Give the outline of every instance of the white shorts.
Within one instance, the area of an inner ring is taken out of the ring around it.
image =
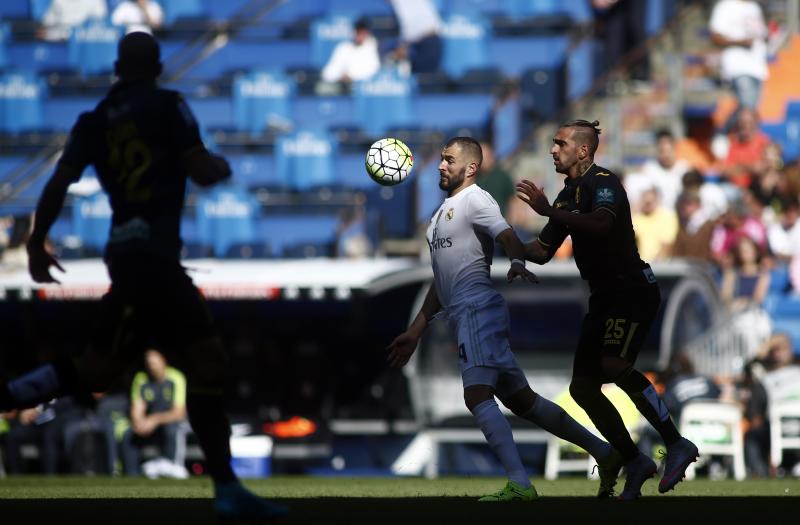
[[[510,348],[509,331],[509,316],[507,304],[500,294],[496,293],[473,301],[462,303],[456,308],[448,309],[449,323],[457,339],[459,362],[464,387],[480,384],[494,387],[498,394],[510,395],[527,385],[527,381],[518,364]]]

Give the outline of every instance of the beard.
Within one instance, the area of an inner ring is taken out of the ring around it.
[[[465,177],[466,169],[463,169],[458,175],[449,177],[440,175],[439,188],[450,193],[454,190],[458,188],[464,183]]]

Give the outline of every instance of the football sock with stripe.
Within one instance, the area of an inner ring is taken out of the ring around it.
[[[472,411],[489,445],[504,467],[510,480],[526,488],[531,485],[523,465],[516,445],[514,441],[510,425],[507,419],[501,412],[494,399],[490,399],[480,403],[474,407]]]
[[[664,403],[652,384],[642,373],[637,370],[630,368],[615,382],[631,399],[639,411],[660,434],[667,446],[674,444],[681,438],[680,434],[672,420]]]
[[[611,446],[606,442],[598,438],[575,420],[560,407],[551,401],[537,394],[531,409],[522,417],[532,422],[553,435],[577,445],[584,449],[595,458],[605,458],[611,451]]]

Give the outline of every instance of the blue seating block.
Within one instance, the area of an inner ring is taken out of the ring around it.
[[[31,73],[7,73],[0,78],[0,131],[14,133],[39,130],[43,127],[43,101],[47,94],[47,87],[44,81]]]
[[[261,218],[258,222],[257,229],[259,241],[268,243],[275,255],[283,254],[287,248],[304,244],[309,245],[320,245],[334,242],[339,221],[337,217],[332,215],[271,215]]]
[[[311,63],[314,67],[321,68],[326,64],[336,46],[341,42],[351,39],[354,31],[352,21],[350,18],[342,16],[335,16],[330,18],[318,19],[312,22],[310,29],[311,47]]]
[[[371,78],[357,83],[355,87],[355,112],[360,126],[369,133],[378,137],[392,127],[416,124],[412,103],[412,99],[416,89],[416,82],[411,78],[405,77],[392,70],[382,70]]]
[[[102,191],[90,196],[76,198],[73,203],[72,214],[72,222],[75,234],[82,240],[83,246],[97,250],[102,250],[106,243],[110,229],[112,212],[107,195]]]
[[[291,109],[290,105],[295,91],[295,85],[293,80],[279,72],[261,71],[257,71],[237,76],[233,85],[233,111],[234,121],[237,129],[255,134],[261,133],[270,126],[289,127],[292,122]]]
[[[79,27],[73,29],[68,42],[68,58],[69,64],[83,75],[91,75],[103,73],[110,73],[113,69],[113,64],[116,59],[118,42],[123,34],[122,28],[111,25],[108,21],[100,20],[90,20]]]
[[[230,246],[236,243],[252,242],[256,239],[255,232],[255,225],[260,210],[257,199],[243,189],[232,185],[216,187],[208,193],[198,198],[197,211],[198,238],[201,243],[212,247],[215,255],[219,257],[224,256]]]
[[[471,16],[463,14],[454,14],[447,18],[442,26],[443,44],[442,68],[452,77],[459,77],[470,69],[486,67],[489,63],[488,58],[488,43],[491,38],[491,29],[485,18],[477,16]]]
[[[207,8],[202,0],[160,0],[164,13],[165,25],[171,24],[181,17],[202,17],[207,15]],[[226,2],[217,2],[221,4]]]
[[[328,186],[334,184],[333,163],[336,147],[336,142],[330,134],[324,131],[314,130],[302,130],[279,137],[276,146],[276,164],[277,178],[290,188],[302,191],[321,186]]]

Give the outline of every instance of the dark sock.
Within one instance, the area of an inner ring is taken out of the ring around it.
[[[584,410],[590,418],[595,426],[607,441],[622,455],[626,462],[633,459],[639,455],[639,451],[632,439],[619,413],[615,407],[601,391],[602,383],[595,383],[591,385],[584,383],[578,387],[573,383],[570,388],[570,392],[573,398]]]
[[[187,399],[187,410],[190,423],[203,451],[207,463],[208,471],[215,484],[236,482],[237,478],[231,467],[230,434],[230,424],[224,410],[223,396],[220,394],[194,393],[189,392]]]
[[[680,439],[680,434],[673,422],[663,401],[649,380],[637,370],[631,368],[615,382],[631,399],[640,412],[659,433],[667,446],[672,445]]]

